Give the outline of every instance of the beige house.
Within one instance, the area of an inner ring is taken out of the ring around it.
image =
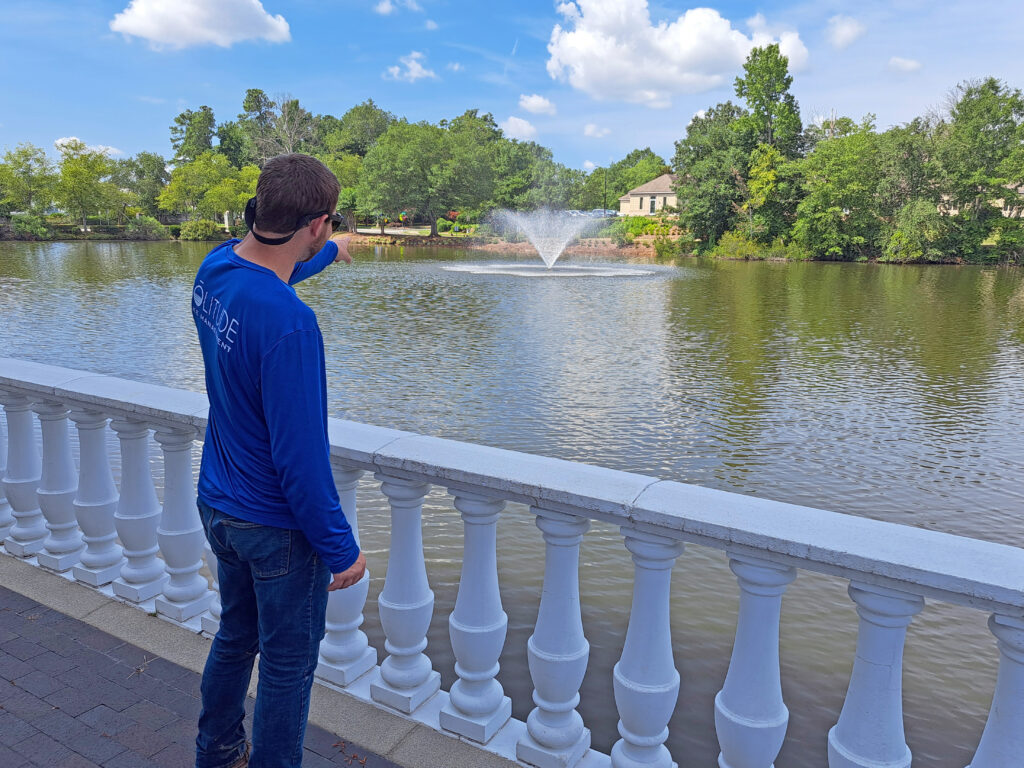
[[[672,174],[664,174],[630,191],[625,195],[619,198],[620,208],[620,215],[652,215],[666,206],[677,207],[677,197],[673,187],[677,177]]]

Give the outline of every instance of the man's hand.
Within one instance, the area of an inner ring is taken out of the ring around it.
[[[333,574],[333,580],[328,586],[328,592],[348,587],[360,581],[364,574],[366,569],[366,561],[364,556],[361,552],[354,563],[346,570],[340,573]]]
[[[335,262],[343,261],[347,264],[352,264],[352,258],[348,252],[348,241],[353,237],[349,234],[334,234],[330,239],[337,244],[338,252]]]

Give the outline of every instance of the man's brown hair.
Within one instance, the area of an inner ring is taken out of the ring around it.
[[[295,153],[276,156],[267,161],[262,170],[257,183],[255,224],[261,231],[277,233],[289,233],[294,230],[297,220],[304,215],[323,211],[334,212],[340,190],[340,185],[333,173],[320,161],[308,155]]]

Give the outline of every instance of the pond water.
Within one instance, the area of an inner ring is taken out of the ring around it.
[[[588,463],[1005,543],[1024,546],[1024,387],[1024,272],[1010,268],[703,262],[625,264],[612,252],[597,255],[595,263],[629,268],[617,277],[526,278],[472,265],[532,266],[540,261],[435,249],[379,248],[356,251],[353,266],[336,265],[298,287],[299,295],[317,311],[325,341],[332,416]],[[0,354],[202,391],[202,366],[189,306],[192,276],[209,246],[180,243],[0,243]],[[960,768],[971,760],[992,693],[997,653],[983,613],[930,602],[911,627],[906,650],[905,703],[908,742],[922,765]],[[784,599],[781,645],[784,692],[792,717],[778,768],[825,765],[825,736],[843,703],[856,637],[856,615],[843,581],[802,572]],[[689,546],[674,571],[672,621],[682,691],[668,741],[675,760],[684,768],[715,765],[713,701],[727,668],[739,597],[723,554]],[[617,530],[596,523],[584,541],[581,579],[584,625],[593,650],[580,708],[599,748],[607,750],[616,737],[610,672],[621,648],[631,599],[632,567]],[[531,708],[525,646],[535,620],[542,576],[541,537],[525,509],[511,504],[499,525],[499,567],[509,630],[500,677],[521,719]],[[453,606],[461,558],[461,523],[443,489],[433,490],[425,508],[428,569],[437,600],[428,651],[449,688],[454,677],[445,619]],[[383,586],[389,523],[381,496],[369,480],[360,491],[360,525],[372,572],[371,601]],[[369,605],[365,630],[383,647],[374,605]],[[563,256],[558,265],[595,266]]]

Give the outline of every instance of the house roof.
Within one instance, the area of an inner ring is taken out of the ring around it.
[[[673,185],[677,179],[676,175],[666,173],[640,186],[629,191],[627,195],[674,194]]]

